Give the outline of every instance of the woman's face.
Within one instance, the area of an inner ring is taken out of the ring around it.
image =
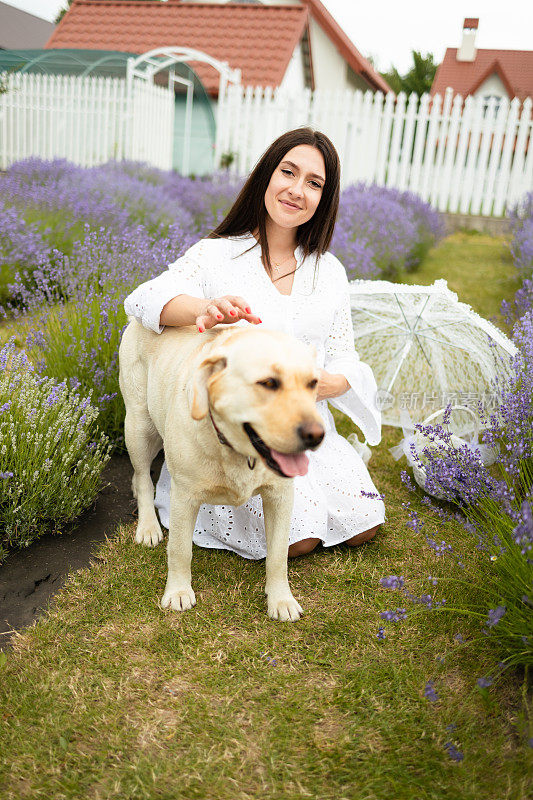
[[[313,215],[320,201],[326,177],[324,160],[320,151],[309,145],[298,145],[287,152],[283,159],[273,173],[265,194],[265,204],[268,214],[272,221],[281,227],[288,228],[298,227],[309,220]]]

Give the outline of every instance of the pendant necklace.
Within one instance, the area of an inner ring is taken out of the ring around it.
[[[287,261],[295,257],[293,252],[291,255],[286,258],[280,263],[278,264],[274,262],[272,262],[273,268],[278,272]]]

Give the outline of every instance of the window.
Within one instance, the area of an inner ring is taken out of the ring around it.
[[[494,117],[496,117],[500,108],[502,98],[501,95],[491,94],[483,95],[483,117],[486,118],[489,107],[490,102],[494,100]]]

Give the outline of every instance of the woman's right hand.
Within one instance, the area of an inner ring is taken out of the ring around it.
[[[253,324],[260,324],[261,320],[258,316],[253,314],[249,305],[242,297],[236,296],[225,296],[218,298],[213,298],[205,300],[205,304],[200,313],[196,318],[195,322],[198,329],[201,333],[208,329],[213,327],[218,324],[228,324],[238,322],[239,320],[244,319]]]

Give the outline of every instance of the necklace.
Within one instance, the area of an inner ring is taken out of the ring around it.
[[[279,271],[288,260],[294,259],[294,253],[292,253],[286,258],[278,263],[272,262],[273,267],[276,272],[280,272]]]

